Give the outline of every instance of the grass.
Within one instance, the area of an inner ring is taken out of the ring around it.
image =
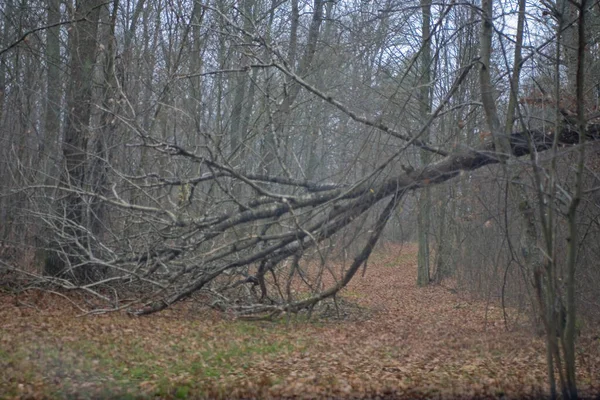
[[[132,393],[142,393],[150,398],[155,396],[180,399],[203,393],[210,397],[224,391],[230,381],[244,377],[246,369],[252,368],[258,363],[302,349],[303,342],[280,334],[282,327],[278,322],[265,325],[241,321],[224,321],[209,327],[191,323],[179,332],[168,332],[148,340],[144,337],[108,336],[100,334],[89,336],[85,339],[61,340],[61,332],[50,332],[44,337],[19,338],[15,337],[0,341],[0,391],[11,397],[22,397],[35,392],[39,397],[60,398],[79,397],[81,393],[90,392],[90,398],[102,397],[135,398]]]

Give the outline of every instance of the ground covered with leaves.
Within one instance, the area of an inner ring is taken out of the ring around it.
[[[185,304],[157,315],[139,318],[117,313],[80,317],[80,312],[62,297],[55,294],[32,291],[18,296],[5,292],[0,295],[0,398],[402,398],[535,398],[544,396],[547,389],[544,339],[532,335],[526,324],[506,331],[502,309],[496,304],[459,295],[448,284],[416,288],[416,246],[384,246],[373,256],[363,277],[357,277],[338,299],[309,320],[302,316],[283,317],[273,321],[241,321],[227,315]],[[582,396],[594,399],[600,392],[600,343],[597,330],[588,325],[578,340],[578,382]]]

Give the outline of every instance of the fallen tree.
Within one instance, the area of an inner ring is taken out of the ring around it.
[[[264,220],[294,214],[307,207],[314,207],[332,203],[330,209],[322,212],[319,220],[310,226],[280,235],[276,239],[264,234],[249,238],[244,242],[233,244],[211,260],[223,259],[228,255],[251,247],[260,247],[261,251],[254,251],[237,261],[223,264],[188,284],[179,291],[135,312],[139,315],[159,311],[199,290],[225,271],[254,263],[263,263],[264,267],[259,271],[259,281],[263,273],[289,257],[298,256],[318,242],[330,237],[379,202],[391,198],[386,206],[380,213],[376,224],[361,252],[355,258],[343,278],[335,285],[308,299],[291,303],[244,307],[242,312],[289,311],[294,312],[311,306],[323,299],[334,295],[350,281],[363,263],[367,260],[394,208],[404,194],[428,185],[436,185],[451,179],[463,171],[473,171],[487,165],[496,164],[502,161],[495,151],[494,143],[490,142],[478,149],[465,149],[454,152],[443,159],[419,171],[406,172],[378,183],[366,182],[351,188],[338,188],[297,197],[275,196],[264,198],[253,207],[216,218],[214,223],[202,227],[208,232],[221,232],[247,222]],[[554,140],[553,135],[537,131],[513,133],[510,139],[513,156],[520,157],[550,149]],[[576,145],[579,141],[579,134],[571,129],[565,128],[556,139],[560,145]],[[600,139],[600,125],[588,125],[586,137],[590,142]],[[308,188],[315,186],[307,183]],[[183,224],[194,224],[189,221]]]
[[[83,256],[77,265],[66,264],[64,274],[44,279],[66,289],[87,291],[109,303],[110,307],[101,307],[93,312],[127,309],[137,315],[153,314],[200,292],[208,293],[222,309],[231,309],[240,314],[292,312],[311,308],[321,300],[333,296],[348,283],[367,260],[398,203],[409,192],[448,181],[461,173],[506,161],[506,156],[496,153],[493,142],[489,141],[478,148],[454,148],[450,154],[420,170],[406,171],[383,180],[375,174],[354,185],[321,184],[263,175],[248,175],[197,155],[173,144],[154,142],[151,147],[157,151],[206,165],[214,171],[188,180],[168,180],[155,176],[135,177],[146,184],[135,184],[137,188],[167,186],[188,187],[212,180],[229,180],[245,184],[256,193],[247,203],[240,202],[228,211],[199,217],[187,216],[166,208],[145,206],[123,200],[114,186],[111,197],[65,188],[60,191],[70,191],[79,196],[96,198],[121,216],[134,216],[142,221],[133,232],[145,231],[144,236],[123,234],[113,242],[90,234],[87,243],[79,243],[67,233],[75,230],[61,230],[60,225],[69,222],[58,216],[40,214],[53,229],[57,243],[75,242]],[[307,292],[299,298],[290,295],[290,280],[297,274],[302,275],[299,263],[303,255],[318,252],[319,246],[386,200],[386,205],[379,210],[365,242],[336,282],[328,287],[315,287],[314,282],[306,282]],[[555,139],[551,133],[528,131],[513,133],[510,138],[512,157],[522,157],[550,149]],[[90,267],[103,266],[112,272],[101,280],[77,285],[68,279],[69,270]],[[117,295],[111,297],[102,287],[115,284],[143,288],[138,298],[122,302]],[[223,295],[226,290],[244,286],[257,287],[261,290],[254,298],[243,302]],[[567,125],[556,139],[560,146],[578,145],[579,134]],[[301,188],[304,193],[292,194],[265,190],[265,183],[286,188]],[[586,141],[596,141],[600,136],[600,125],[588,124],[586,134]],[[68,264],[70,256],[59,252],[55,255]],[[9,270],[18,268],[3,263]],[[49,189],[40,186],[28,189]]]
[[[358,178],[328,182],[299,178],[309,166],[301,166],[291,174],[272,151],[265,151],[251,174],[239,149],[239,109],[244,105],[233,96],[231,146],[220,143],[218,127],[208,124],[187,136],[204,135],[204,142],[196,148],[165,139],[165,132],[140,127],[142,111],[117,79],[116,58],[106,64],[106,97],[98,107],[102,114],[104,136],[114,135],[118,127],[133,138],[117,150],[89,150],[89,138],[77,129],[71,133],[81,142],[65,176],[71,178],[76,169],[83,175],[77,179],[54,179],[55,184],[23,186],[12,192],[27,192],[31,207],[23,209],[46,226],[41,246],[46,252],[44,261],[49,278],[30,271],[26,273],[70,290],[83,290],[101,299],[108,305],[95,311],[127,309],[138,315],[154,313],[201,292],[209,296],[211,302],[243,314],[269,312],[293,312],[310,307],[343,289],[369,257],[394,209],[407,193],[446,182],[462,173],[526,157],[560,146],[575,146],[585,138],[590,143],[600,137],[600,125],[588,123],[582,138],[567,112],[558,134],[540,130],[522,130],[504,137],[498,132],[477,148],[461,144],[449,149],[433,146],[423,135],[448,107],[476,65],[483,65],[483,58],[461,60],[449,77],[433,112],[423,114],[415,134],[398,131],[385,123],[386,118],[363,116],[313,81],[309,68],[314,61],[322,23],[324,3],[317,0],[310,20],[306,47],[297,69],[266,35],[248,23],[240,23],[219,9],[198,6],[213,16],[231,35],[234,44],[254,49],[244,57],[243,68],[206,72],[211,75],[241,74],[236,82],[258,71],[281,86],[281,90],[265,91],[267,105],[274,95],[278,102],[267,116],[258,118],[262,140],[254,139],[248,145],[277,148],[277,137],[286,138],[281,125],[302,92],[309,100],[334,109],[328,118],[343,115],[361,127],[391,139],[395,147]],[[337,235],[368,220],[369,215],[372,227],[361,226],[361,234],[366,236],[348,266],[330,274],[333,281],[327,288],[323,279],[327,267],[323,251],[336,245]],[[431,153],[437,160],[417,170],[403,164],[400,158],[411,148]],[[312,281],[304,275],[301,258],[316,254],[321,264]],[[397,81],[401,87],[420,58],[421,48],[411,56]],[[431,26],[432,37],[456,4],[452,2],[442,8],[437,21]],[[225,296],[225,292],[249,287],[246,300]],[[158,120],[168,99],[156,98],[154,116]],[[305,291],[295,296],[291,294],[294,278],[303,282]],[[180,76],[169,76],[161,96],[179,81]],[[138,293],[121,301],[116,286]],[[129,159],[134,151],[141,153],[136,171]],[[554,40],[553,36],[530,53],[530,58]],[[412,95],[403,100],[403,115],[411,114],[404,109],[413,101]],[[482,93],[493,93],[489,83],[481,83]],[[184,173],[163,168],[170,164],[181,166]],[[21,270],[14,265],[3,262],[7,269]],[[118,156],[126,159],[117,164],[110,161]],[[483,104],[483,110],[488,114],[492,106]],[[497,143],[508,143],[508,147],[496,148]],[[436,135],[443,142],[450,135]],[[76,206],[77,218],[70,217]],[[201,76],[182,76],[183,80]],[[491,53],[491,38],[486,52]],[[472,110],[482,110],[478,103]],[[466,107],[460,103],[455,110]]]

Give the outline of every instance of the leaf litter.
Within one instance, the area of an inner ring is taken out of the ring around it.
[[[330,312],[327,318],[301,319],[293,316],[273,321],[241,321],[209,309],[200,309],[187,302],[155,316],[136,318],[117,313],[79,318],[78,310],[61,297],[39,291],[17,296],[0,293],[0,398],[155,398],[387,398],[391,399],[448,398],[536,398],[546,396],[547,384],[544,341],[525,326],[506,331],[501,307],[458,294],[441,285],[416,288],[416,245],[386,245],[372,256],[364,277],[356,277],[337,299],[343,318],[337,318]],[[583,398],[593,398],[600,393],[600,342],[597,328],[588,327],[578,340],[577,349],[578,384]]]

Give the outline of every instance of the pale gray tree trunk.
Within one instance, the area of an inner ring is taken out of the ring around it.
[[[246,101],[249,101],[247,94],[250,69],[246,71],[237,72],[233,80],[234,94],[232,110],[230,116],[230,161],[233,166],[238,166],[244,163],[242,146],[243,146],[245,124],[244,120],[248,117],[244,114]],[[242,5],[243,30],[252,34],[254,0],[243,0]],[[248,68],[251,61],[243,52],[237,68]],[[246,45],[250,44],[246,36],[245,41]]]
[[[60,113],[62,97],[62,84],[60,74],[60,66],[61,62],[60,51],[60,26],[55,26],[48,29],[46,35],[46,51],[47,73],[47,93],[45,123],[45,133],[48,140],[56,139],[59,135],[60,125]],[[60,0],[47,0],[47,25],[51,26],[60,22]]]
[[[497,156],[501,159],[505,159],[511,154],[510,147],[509,138],[502,129],[495,104],[496,86],[492,84],[491,68],[492,40],[494,31],[493,22],[493,0],[482,0],[482,25],[480,39],[480,82],[481,96],[487,124],[490,133],[496,145]]]
[[[13,14],[14,10],[14,4],[13,0],[6,0],[3,17],[4,17],[2,32],[2,36],[0,39],[0,48],[2,49],[10,43],[10,39],[14,36],[10,34],[14,27],[11,20],[14,16]],[[6,95],[6,61],[0,58],[0,122],[3,122],[3,114]],[[7,57],[7,55],[2,55],[2,57]]]
[[[278,161],[278,146],[279,138],[283,136],[283,132],[285,129],[285,123],[290,113],[291,108],[301,90],[301,86],[293,80],[289,80],[289,87],[281,103],[275,111],[272,117],[271,126],[267,131],[263,142],[260,167],[261,171],[268,175],[274,171],[276,159]],[[317,49],[317,45],[320,35],[321,27],[323,19],[323,9],[325,2],[321,0],[314,0],[313,14],[308,33],[307,41],[304,53],[300,59],[296,74],[300,77],[305,78],[310,72]],[[292,45],[289,55],[295,57],[296,49],[297,31],[297,24],[293,28],[291,37]]]

